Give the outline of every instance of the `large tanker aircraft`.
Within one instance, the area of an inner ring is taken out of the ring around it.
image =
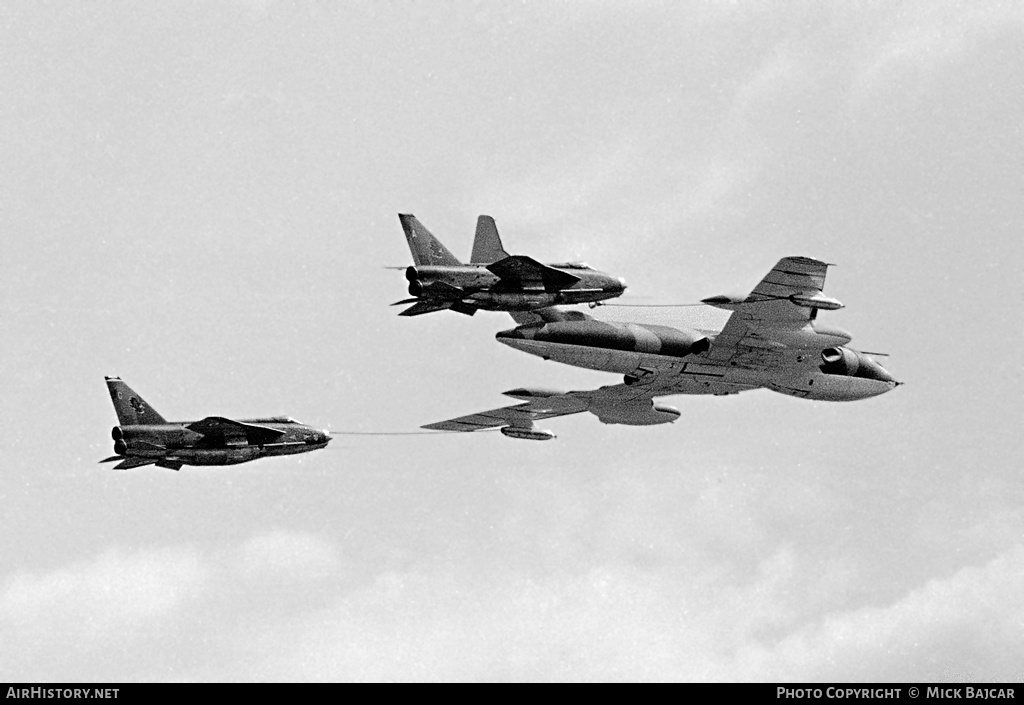
[[[625,375],[622,383],[585,391],[563,391],[522,387],[504,393],[522,403],[425,425],[424,429],[469,432],[498,427],[506,437],[545,441],[555,437],[550,431],[535,428],[534,421],[589,411],[605,424],[652,425],[674,422],[680,415],[679,409],[654,401],[660,397],[681,394],[727,395],[761,388],[796,397],[823,401],[853,401],[887,393],[900,384],[870,354],[848,347],[852,337],[844,330],[817,322],[818,311],[844,308],[840,302],[823,294],[828,263],[808,257],[783,257],[747,297],[714,296],[702,302],[732,312],[721,332],[642,324],[601,322],[584,313],[553,308],[511,315],[521,325],[496,334],[497,341],[530,354],[569,365]]]

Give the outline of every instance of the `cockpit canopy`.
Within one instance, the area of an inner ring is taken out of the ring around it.
[[[887,382],[894,381],[890,374],[867,354],[851,350],[844,347],[834,347],[823,350],[821,354],[822,363],[818,368],[826,374],[863,378]]]
[[[253,423],[272,423],[285,424],[302,425],[301,422],[289,416],[276,416],[274,417],[269,417],[254,419],[247,419],[248,422]]]

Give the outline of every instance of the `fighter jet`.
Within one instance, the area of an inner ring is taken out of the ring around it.
[[[560,304],[574,304],[595,302],[620,296],[626,288],[625,281],[595,270],[582,263],[543,264],[527,256],[509,254],[504,250],[493,218],[483,215],[479,216],[471,262],[464,265],[411,214],[398,214],[415,263],[405,270],[411,297],[392,305],[415,304],[398,315],[413,316],[447,309],[471,316],[479,309],[498,311],[528,311]]]
[[[154,464],[159,467],[178,471],[184,464],[197,466],[238,464],[264,457],[304,453],[326,447],[331,438],[328,431],[315,429],[288,417],[277,417],[237,420],[220,417],[209,417],[193,422],[168,422],[118,377],[105,377],[107,386],[117,414],[119,425],[112,428],[115,456],[104,459],[101,463],[121,461],[114,469],[123,470]]]
[[[842,309],[843,304],[822,294],[828,263],[808,257],[784,257],[746,297],[720,296],[703,299],[705,304],[733,311],[721,332],[644,324],[600,322],[581,312],[555,309],[512,315],[522,325],[495,335],[500,342],[536,356],[574,366],[623,374],[623,383],[591,390],[563,392],[549,389],[519,388],[504,393],[527,402],[422,426],[432,430],[469,432],[498,427],[504,435],[517,439],[550,440],[555,434],[535,427],[533,421],[589,411],[605,424],[651,425],[675,422],[680,416],[679,409],[654,401],[659,397],[680,394],[727,395],[762,388],[808,400],[851,401],[884,394],[900,384],[870,354],[847,347],[851,340],[849,332],[817,322],[817,311]]]

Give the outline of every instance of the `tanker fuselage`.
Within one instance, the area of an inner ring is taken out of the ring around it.
[[[701,332],[658,325],[602,322],[588,319],[531,324],[500,332],[495,336],[499,342],[544,359],[578,367],[623,374],[628,385],[652,375],[671,375],[671,381],[664,384],[665,394],[730,394],[757,388],[765,388],[788,395],[820,400],[847,401],[876,396],[894,388],[897,382],[868,355],[842,347],[851,338],[841,329],[809,326],[804,330],[787,333],[784,340],[769,342],[785,352],[778,353],[779,364],[775,366],[752,365],[713,358],[714,338]]]

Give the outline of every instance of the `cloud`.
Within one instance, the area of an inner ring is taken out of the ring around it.
[[[735,555],[705,551],[701,527],[741,521],[722,541],[757,533],[765,518],[749,514],[760,490],[733,496],[728,506],[712,488],[678,510],[685,514],[713,508],[723,516],[690,520],[675,538],[645,548],[647,559],[637,560],[636,539],[672,528],[612,513],[607,535],[590,531],[587,547],[565,532],[551,549],[561,562],[535,567],[514,559],[485,568],[470,557],[416,561],[403,568],[383,568],[357,582],[342,573],[336,545],[321,536],[280,529],[261,532],[233,546],[200,552],[186,546],[128,553],[114,549],[70,568],[7,578],[0,593],[0,621],[4,634],[0,663],[38,678],[79,677],[78,668],[116,678],[222,680],[933,680],[946,671],[969,672],[986,681],[1014,678],[1016,646],[1024,620],[1024,547],[1008,549],[988,562],[903,588],[886,600],[861,594],[857,587],[876,578],[874,566],[851,555],[817,556],[814,548],[752,539]],[[749,571],[737,570],[733,562],[761,551]],[[579,512],[572,522],[589,525],[595,518]],[[617,482],[598,491],[628,490],[629,483]],[[642,493],[620,507],[636,511]],[[802,501],[822,505],[820,495]]]
[[[15,573],[0,583],[0,664],[45,677],[67,677],[75,668],[96,669],[106,653],[125,660],[120,668],[131,671],[137,659],[159,654],[162,663],[174,664],[179,658],[162,652],[178,643],[194,649],[216,631],[215,624],[238,629],[249,619],[260,619],[271,608],[286,612],[324,603],[310,588],[311,583],[337,574],[339,563],[332,546],[315,536],[294,531],[274,530],[256,534],[239,545],[202,551],[186,546],[130,551],[112,547],[91,560],[51,571]]]
[[[960,3],[911,2],[900,6],[865,45],[862,59],[853,76],[851,98],[856,106],[887,86],[895,84],[903,90],[908,85],[920,86],[925,79],[944,66],[959,59],[992,35],[1001,31],[1021,31],[1024,27],[1024,7],[1015,2],[990,2],[964,5]],[[917,74],[913,82],[906,81],[907,72]]]
[[[334,573],[340,565],[333,546],[322,540],[309,534],[280,530],[276,530],[256,535],[244,543],[238,552],[237,570],[242,575],[253,580],[269,575],[293,578],[320,577]]]
[[[947,578],[929,581],[888,605],[833,612],[808,624],[800,624],[804,596],[831,581],[834,588],[859,577],[832,563],[821,576],[791,549],[783,548],[762,562],[755,580],[731,589],[712,576],[612,567],[540,581],[520,575],[484,586],[468,576],[384,573],[373,585],[347,595],[337,606],[308,618],[302,626],[263,640],[268,647],[257,660],[226,677],[239,679],[332,680],[934,680],[944,668],[968,670],[986,681],[1014,677],[1016,646],[1024,618],[1024,549],[1010,552],[983,566],[964,569]]]
[[[114,644],[151,639],[156,628],[202,591],[209,570],[199,554],[187,547],[127,553],[117,549],[107,550],[94,560],[39,574],[20,572],[3,581],[0,591],[0,626],[4,635],[0,649],[0,662],[36,658],[50,658],[69,649],[78,654]]]
[[[982,566],[964,568],[946,579],[932,579],[890,605],[864,608],[831,615],[769,647],[745,648],[738,660],[747,666],[782,679],[936,680],[943,667],[973,672],[979,680],[999,681],[1023,676],[1019,662],[1019,636],[1024,627],[1024,548],[1013,549]]]

